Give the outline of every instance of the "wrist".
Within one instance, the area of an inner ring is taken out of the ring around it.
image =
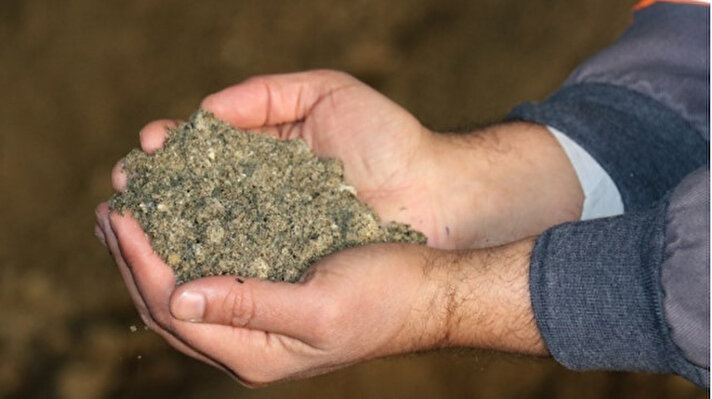
[[[539,332],[531,305],[529,289],[529,261],[534,239],[526,239],[507,245],[490,249],[459,251],[434,251],[430,260],[429,278],[433,283],[430,314],[438,320],[435,332],[430,334],[435,340],[431,343],[432,347],[465,347],[487,349],[535,355],[546,355],[547,351]]]
[[[444,243],[441,248],[467,248],[492,246],[539,234],[547,228],[566,221],[576,220],[580,217],[583,201],[583,194],[574,169],[560,145],[545,127],[530,123],[516,122],[496,125],[469,134],[434,134],[430,158],[434,169],[433,192],[439,193],[441,233]]]

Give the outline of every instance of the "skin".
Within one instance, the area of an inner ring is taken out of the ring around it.
[[[396,244],[371,245],[338,252],[315,263],[301,282],[292,284],[226,276],[204,278],[176,287],[173,272],[153,251],[148,239],[132,216],[110,213],[105,203],[98,206],[96,235],[110,249],[143,321],[180,351],[223,370],[249,386],[260,386],[287,379],[303,378],[374,358],[446,347],[484,348],[535,355],[547,355],[531,309],[528,281],[529,259],[536,234],[553,225],[580,217],[583,195],[574,171],[562,149],[544,127],[527,123],[505,123],[468,134],[437,134],[427,129],[401,107],[350,76],[335,71],[312,71],[302,73],[256,77],[204,98],[202,106],[233,125],[281,138],[302,137],[318,156],[343,159],[346,180],[383,219],[409,223],[428,236],[428,247]],[[150,123],[140,132],[141,149],[150,154],[162,146],[167,129],[178,121],[163,120]],[[127,181],[119,162],[111,174],[115,190],[124,190]]]

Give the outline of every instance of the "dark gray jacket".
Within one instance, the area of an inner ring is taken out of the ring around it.
[[[709,10],[708,6],[659,2],[635,12],[633,24],[618,41],[577,68],[558,92],[540,104],[522,104],[513,110],[508,119],[534,121],[561,130],[593,156],[615,182],[624,203],[625,215],[560,225],[547,230],[537,241],[532,257],[530,275],[531,297],[536,319],[548,349],[557,361],[574,370],[602,369],[678,373],[699,385],[709,387],[710,320],[709,253]]]

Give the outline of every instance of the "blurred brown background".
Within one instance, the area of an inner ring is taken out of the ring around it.
[[[433,354],[371,362],[317,378],[254,391],[244,389],[220,373],[176,353],[142,325],[109,257],[93,236],[93,207],[111,194],[109,175],[112,164],[137,143],[137,131],[148,121],[162,117],[186,118],[204,95],[252,75],[328,67],[348,71],[402,104],[430,127],[444,128],[495,121],[520,101],[542,99],[560,83],[575,65],[614,39],[629,22],[631,1],[417,0],[201,1],[1,0],[0,9],[0,148],[1,152],[0,221],[0,398],[306,397],[370,397],[594,398],[705,397],[705,393],[678,377],[620,373],[573,373],[548,360],[534,360],[479,352]]]

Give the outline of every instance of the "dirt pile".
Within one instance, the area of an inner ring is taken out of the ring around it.
[[[342,161],[331,159],[318,159],[303,140],[278,140],[267,136],[239,130],[219,120],[207,111],[199,110],[187,122],[171,132],[163,148],[150,156],[135,148],[124,160],[124,167],[129,179],[126,191],[113,197],[110,204],[114,209],[131,211],[150,237],[155,250],[176,272],[179,281],[187,281],[206,276],[230,274],[293,282],[315,261],[340,249],[373,243],[392,242],[426,243],[425,236],[405,225],[394,223],[382,224],[373,210],[357,198],[355,189],[344,182]]]

